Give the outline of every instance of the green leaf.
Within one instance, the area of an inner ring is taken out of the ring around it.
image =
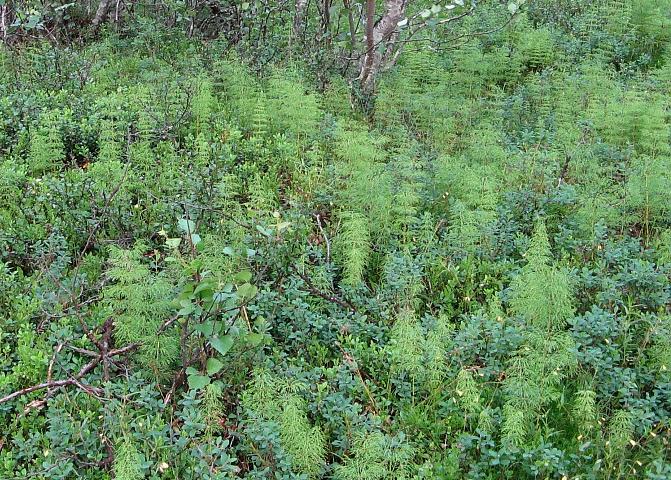
[[[195,295],[202,291],[206,289],[212,289],[212,283],[206,280],[198,283],[195,289],[194,288],[193,294]]]
[[[193,374],[193,375],[188,376],[188,380],[189,388],[197,390],[202,389],[210,383],[210,379],[208,376],[204,375]]]
[[[195,230],[195,223],[191,220],[185,219],[183,218],[178,221],[178,228],[183,232],[188,234],[192,234]]]
[[[256,229],[263,235],[267,237],[272,237],[273,235],[273,231],[269,229],[267,229],[260,225],[256,225]]]
[[[213,334],[214,330],[214,322],[212,321],[207,321],[203,323],[194,327],[194,331],[195,330],[200,332],[207,337],[209,337]]]
[[[165,241],[166,246],[167,246],[172,249],[177,249],[179,246],[181,242],[181,238],[167,238]]]
[[[206,363],[206,368],[208,376],[209,375],[213,375],[217,373],[222,369],[224,365],[223,362],[222,362],[215,358],[209,358]]]
[[[36,27],[41,21],[41,16],[35,15],[30,15],[28,22],[24,24],[24,29],[25,27],[28,31]]]
[[[247,342],[252,346],[256,346],[260,345],[263,341],[264,337],[264,335],[259,333],[249,333],[246,337]]]
[[[290,227],[291,226],[291,222],[281,222],[276,225],[276,227],[279,233],[280,232]]]
[[[252,273],[248,271],[244,271],[237,273],[234,278],[236,282],[243,283],[248,282],[250,281],[252,277]]]
[[[233,345],[233,338],[229,335],[222,337],[217,337],[210,339],[210,343],[223,357],[230,350]]]
[[[241,299],[246,300],[250,300],[256,295],[258,291],[258,287],[248,283],[242,284],[237,290],[237,294]]]

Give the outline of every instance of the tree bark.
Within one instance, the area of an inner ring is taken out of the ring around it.
[[[92,21],[92,25],[97,29],[103,21],[104,22],[108,15],[112,5],[115,2],[112,0],[100,0],[99,5],[93,20]]]
[[[347,10],[348,21],[350,46],[350,57],[354,54],[355,49],[357,40],[357,26],[354,20],[353,9],[352,5],[350,0],[343,0],[344,5]]]
[[[11,23],[10,13],[11,11],[11,6],[10,2],[5,2],[0,8],[0,36],[4,42],[6,41],[9,33],[9,27]]]
[[[358,78],[364,90],[371,91],[373,90],[376,78],[382,68],[384,53],[389,42],[393,40],[398,28],[398,23],[404,19],[408,0],[385,0],[384,5],[384,12],[379,21],[375,22],[375,0],[367,0],[367,10],[366,47],[361,64],[360,74]]]
[[[295,5],[295,12],[293,28],[293,32],[294,38],[298,39],[302,38],[303,33],[305,29],[305,15],[307,7],[308,0],[296,0]]]

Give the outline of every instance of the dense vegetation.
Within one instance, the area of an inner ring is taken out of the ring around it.
[[[487,2],[453,2],[442,9],[459,20],[441,23],[441,11],[420,0],[406,14],[428,22],[372,81],[364,81],[367,45],[337,32],[357,11],[362,29],[366,22],[362,1],[297,3],[275,2],[222,2],[219,17],[210,2],[169,2],[131,9],[132,1],[91,25],[82,6],[49,1],[43,8],[1,0],[5,44],[0,49],[0,473],[2,479],[392,479],[671,479],[671,36],[671,0]],[[325,5],[338,7],[324,28]]]

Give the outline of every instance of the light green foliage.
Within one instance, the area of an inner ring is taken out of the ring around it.
[[[0,47],[0,81],[7,84],[9,83],[10,68],[9,61],[9,56],[7,53],[4,45]]]
[[[209,435],[213,435],[220,432],[221,428],[220,424],[224,418],[222,399],[223,392],[219,383],[215,382],[216,383],[211,383],[205,387],[205,391],[203,397],[202,413],[206,424],[206,433]]]
[[[446,316],[438,317],[434,325],[424,328],[413,311],[407,305],[402,307],[395,320],[390,333],[390,342],[386,348],[390,362],[390,370],[393,375],[407,376],[416,389],[424,388],[430,390],[443,388],[443,382],[446,378],[448,353],[452,340],[453,328]]]
[[[526,28],[520,35],[518,43],[519,53],[524,64],[531,69],[539,69],[549,65],[553,62],[555,53],[555,48],[550,30],[546,28]]]
[[[621,455],[622,451],[633,441],[634,428],[633,423],[633,413],[625,409],[615,411],[608,425],[608,450],[613,455]]]
[[[260,212],[270,212],[276,210],[279,202],[278,194],[279,190],[278,179],[277,175],[257,173],[250,181],[248,185],[249,190],[248,195],[250,200],[248,207],[253,210]]]
[[[419,183],[420,177],[419,165],[411,158],[397,160],[395,182],[396,188],[394,194],[392,206],[393,223],[394,231],[402,236],[404,242],[408,244],[411,240],[412,228],[419,220],[419,212],[421,200],[420,195],[421,188]]]
[[[343,256],[343,265],[345,280],[346,283],[352,286],[356,286],[361,283],[363,276],[370,254],[370,243],[371,243],[369,226],[364,215],[348,212],[342,215],[342,231],[339,237],[340,249]]]
[[[526,264],[511,285],[511,296],[510,305],[513,312],[522,316],[536,328],[550,332],[562,329],[567,319],[571,317],[574,311],[571,286],[567,273],[552,265],[552,258],[546,228],[542,221],[537,221],[530,246],[525,255]]]
[[[391,478],[402,480],[410,478],[410,463],[414,453],[412,447],[406,442],[398,442],[377,430],[370,433],[360,433],[355,437],[352,447],[352,455],[346,457],[344,463],[336,465],[334,471],[334,479],[339,480],[381,480]]]
[[[360,220],[366,227],[372,237],[385,238],[390,235],[392,226],[394,202],[393,185],[394,180],[383,161],[386,155],[382,145],[386,138],[370,133],[362,124],[350,123],[347,128],[337,131],[336,146],[336,153],[339,160],[336,164],[336,170],[342,178],[343,186],[337,194],[339,200],[345,211],[350,212],[355,217],[361,215],[366,221]],[[344,223],[350,214],[348,213],[342,216]],[[407,193],[412,195],[412,187],[408,186]],[[411,204],[416,200],[407,197]]]
[[[282,448],[288,453],[291,459],[293,470],[306,475],[311,478],[316,477],[324,465],[325,449],[325,437],[319,426],[312,426],[308,418],[305,401],[298,394],[303,389],[302,385],[283,381],[272,376],[267,370],[256,370],[254,374],[252,381],[243,394],[242,403],[246,410],[262,418],[276,423],[279,429]],[[255,422],[254,416],[248,421]]]
[[[114,475],[117,480],[141,480],[145,477],[141,467],[141,457],[139,452],[133,441],[128,438],[123,438],[120,442],[115,451],[114,468]]]
[[[17,167],[10,160],[0,162],[0,229],[9,233],[11,227],[15,224],[20,216],[20,210],[19,205],[23,184],[26,180],[27,170],[23,167]]]
[[[318,475],[324,463],[325,451],[325,437],[321,429],[317,426],[312,426],[307,418],[305,402],[296,397],[291,397],[286,400],[279,422],[280,426],[280,436],[282,444],[293,460],[296,470],[313,477]]]
[[[414,313],[410,310],[404,309],[399,314],[392,327],[389,352],[391,361],[391,366],[392,370],[407,374],[414,383],[424,374],[424,336],[420,325]]]
[[[526,265],[512,283],[510,304],[512,311],[522,316],[530,323],[524,334],[525,341],[509,362],[506,379],[503,384],[507,399],[504,426],[504,436],[510,443],[519,445],[530,427],[520,424],[539,414],[542,406],[557,401],[561,398],[563,381],[577,368],[574,339],[564,331],[565,323],[574,313],[572,292],[567,274],[551,265],[551,253],[545,225],[542,221],[537,221],[530,245],[526,253]]]
[[[194,164],[195,167],[201,169],[206,168],[209,164],[211,160],[212,153],[211,151],[212,149],[204,133],[199,133],[196,138],[194,148],[195,153]]]
[[[383,147],[384,138],[369,131],[364,125],[354,122],[350,122],[343,128],[337,132],[336,143],[336,154],[340,158],[348,165],[355,165],[363,163],[375,163],[383,160],[386,154]]]
[[[652,365],[662,376],[667,377],[671,374],[671,317],[667,316],[663,316],[655,321],[651,328],[651,336],[653,339],[653,344],[649,351],[649,360]]]
[[[117,135],[110,122],[106,121],[100,134],[100,146],[98,159],[89,166],[87,170],[87,175],[91,178],[92,184],[92,189],[97,197],[96,200],[103,204],[114,195],[115,205],[122,204],[128,201],[128,185],[132,184],[134,173],[124,166],[121,160],[121,149],[117,139]]]
[[[38,176],[51,171],[56,170],[62,167],[65,161],[65,154],[63,141],[56,122],[59,113],[55,111],[47,114],[40,120],[40,124],[31,130],[30,143],[30,149],[28,157],[27,166],[29,173]]]
[[[598,412],[596,402],[597,395],[592,389],[584,389],[576,392],[574,399],[574,403],[572,411],[574,421],[582,432],[589,432],[597,426]]]
[[[143,244],[138,244],[131,250],[125,250],[114,247],[110,249],[110,267],[106,274],[113,283],[104,289],[104,302],[115,314],[115,335],[119,342],[126,344],[139,343],[138,360],[158,374],[165,374],[179,353],[178,341],[174,333],[170,331],[158,335],[160,327],[169,314],[172,297],[172,287],[167,280],[151,273],[141,260],[144,249]]]
[[[671,150],[668,143],[669,133],[669,128],[663,99],[659,96],[633,91],[618,95],[611,95],[606,98],[607,102],[601,105],[594,115],[597,119],[599,131],[609,142],[623,147],[632,146],[637,153],[650,155],[665,154]]]
[[[668,24],[671,13],[671,2],[668,0],[635,0],[631,2],[631,15],[630,23],[637,41],[637,49],[647,52],[655,59],[664,50],[666,45],[671,38],[671,32],[669,31]]]
[[[272,124],[274,132],[281,133],[289,132],[304,140],[307,135],[317,130],[317,126],[322,114],[317,97],[313,94],[308,92],[299,77],[292,72],[285,71],[281,72],[277,71],[270,79],[266,93],[268,105],[268,111]]]
[[[473,377],[473,373],[470,371],[462,368],[459,372],[456,379],[455,392],[461,407],[466,413],[476,413],[481,409],[480,398],[480,392],[477,383]]]
[[[338,117],[347,118],[347,116],[355,113],[352,108],[350,96],[351,95],[350,88],[345,79],[339,76],[332,76],[329,80],[321,100],[321,105],[324,111]]]
[[[646,155],[638,157],[632,162],[632,168],[626,185],[628,206],[637,213],[637,218],[641,219],[646,229],[645,234],[649,238],[653,226],[662,222],[668,217],[668,210],[671,199],[671,157],[665,156],[650,157]]]
[[[486,237],[487,228],[491,226],[496,219],[495,207],[497,198],[497,183],[494,175],[496,169],[487,165],[478,166],[477,164],[467,168],[468,160],[456,160],[450,157],[441,159],[437,173],[439,184],[444,187],[444,192],[441,200],[447,204],[450,217],[449,242],[457,250],[461,249],[472,253],[477,246],[482,244]]]
[[[504,407],[504,415],[502,427],[502,441],[506,444],[519,447],[523,445],[527,434],[527,419],[523,410],[511,404],[506,404]]]
[[[211,123],[215,105],[215,99],[213,91],[213,86],[211,80],[205,76],[201,76],[196,79],[195,86],[195,92],[192,105],[192,112],[194,116],[196,130],[198,135],[202,135],[208,138],[210,134]]]
[[[449,349],[452,344],[452,339],[454,332],[454,326],[446,315],[439,315],[433,328],[426,333],[426,339],[424,345],[425,357],[426,359],[424,364],[426,380],[429,388],[438,388],[448,375],[447,368],[449,353]]]
[[[478,416],[477,425],[477,429],[484,433],[492,435],[495,427],[494,420],[492,417],[491,409],[487,408],[482,408]]]
[[[241,59],[234,55],[230,57],[218,60],[213,67],[214,71],[214,82],[219,83],[224,97],[223,105],[226,112],[234,118],[236,123],[246,129],[251,129],[253,124],[250,112],[253,112],[259,98],[261,89],[256,78],[253,75],[245,66]]]
[[[120,161],[122,155],[121,136],[115,123],[111,121],[102,121],[99,137],[99,149],[97,161],[107,164]]]
[[[559,399],[561,395],[561,386],[564,379],[574,372],[577,366],[577,360],[574,352],[575,346],[573,339],[567,334],[563,332],[549,333],[542,331],[532,330],[525,335],[526,340],[518,352],[510,361],[504,386],[509,403],[528,413],[536,412],[542,405],[553,402]]]
[[[155,155],[151,143],[147,140],[144,139],[131,144],[129,152],[130,161],[135,165],[138,171],[147,173],[152,172],[153,167],[155,167],[156,163]]]
[[[267,111],[267,100],[263,91],[262,90],[259,94],[254,107],[252,119],[252,132],[255,137],[264,138],[269,132],[269,128],[270,118]]]
[[[19,330],[17,337],[17,362],[12,369],[12,381],[19,385],[27,385],[38,382],[45,372],[47,368],[49,360],[49,356],[45,348],[44,340],[41,336],[30,330],[24,328]]]
[[[483,92],[487,84],[487,77],[488,63],[485,59],[485,55],[476,42],[470,42],[455,53],[454,62],[454,66],[451,77],[451,88],[456,90],[458,93],[468,97],[476,97]]]
[[[0,267],[0,478],[238,479],[581,479],[670,478],[668,381],[671,377],[671,303],[670,131],[671,57],[670,0],[410,2],[391,38],[400,53],[376,79],[375,90],[362,90],[357,79],[365,23],[360,2],[306,2],[303,25],[293,28],[301,2],[156,2],[123,4],[92,37],[86,27],[91,12],[81,2],[27,12],[19,1],[4,2],[45,27],[24,31],[10,24],[9,44],[0,57]],[[385,14],[384,2],[377,2],[376,20]]]
[[[593,114],[598,131],[606,141],[618,146],[628,153],[628,160],[626,182],[623,189],[618,185],[612,185],[604,175],[590,180],[590,192],[591,202],[598,202],[592,208],[592,213],[587,213],[587,206],[583,207],[583,211],[592,219],[600,213],[609,220],[618,214],[611,208],[604,208],[603,201],[615,206],[624,198],[628,216],[624,221],[640,221],[644,227],[644,234],[647,240],[665,217],[669,182],[668,177],[669,137],[670,131],[664,101],[659,94],[632,90],[624,92],[617,89],[609,94],[603,93],[602,99],[592,103]],[[601,172],[610,176],[617,173],[614,167],[604,169],[592,163],[590,167],[593,172]]]

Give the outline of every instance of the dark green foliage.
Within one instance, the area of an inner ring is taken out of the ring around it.
[[[578,2],[529,1],[511,20],[501,2],[482,2],[462,21],[419,31],[369,97],[349,84],[332,45],[349,48],[347,36],[293,37],[289,4],[239,2],[214,17],[172,1],[162,6],[175,24],[166,28],[149,4],[122,13],[117,32],[101,30],[97,38],[74,49],[28,41],[0,53],[0,211],[0,478],[185,479],[666,479],[671,471],[671,316],[670,121],[671,67],[668,0]],[[240,21],[242,37],[203,41],[182,34],[189,19],[197,31],[230,30],[231,18]],[[310,24],[328,14],[348,25],[347,10],[339,4],[324,12],[313,2],[307,7]],[[408,13],[418,22],[434,4],[417,1]]]

